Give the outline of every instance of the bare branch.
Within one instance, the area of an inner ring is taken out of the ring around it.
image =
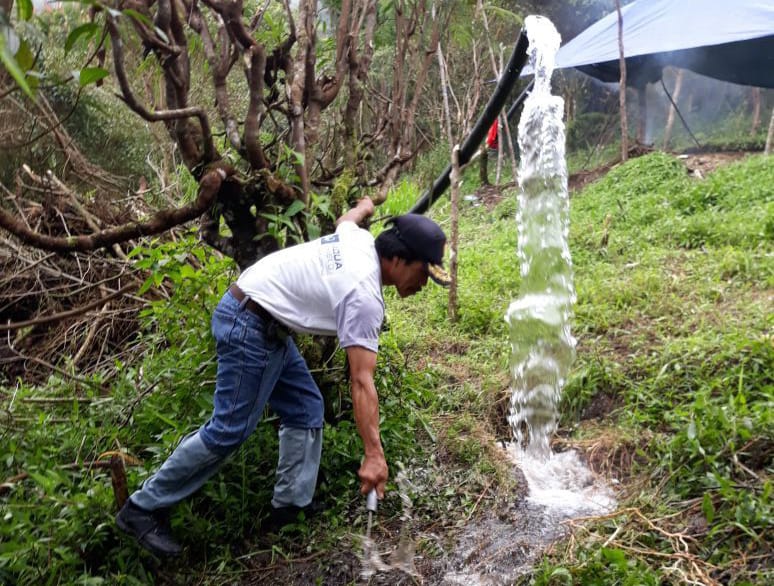
[[[94,308],[104,304],[114,298],[124,294],[128,291],[137,287],[137,283],[130,283],[116,291],[83,306],[70,310],[56,314],[15,323],[0,324],[0,332],[12,331],[28,327],[46,324],[81,315]]]
[[[251,31],[256,30],[259,25],[262,21],[264,15],[271,1],[272,0],[266,0],[261,10],[257,11],[252,20],[249,27]]]
[[[359,30],[351,29],[349,22],[352,9],[352,0],[342,0],[336,36],[335,74],[333,78],[325,77],[315,82],[313,99],[319,104],[320,109],[327,107],[337,96],[343,83],[345,73],[349,65],[349,58],[350,47],[354,42],[353,37]]]
[[[236,58],[236,49],[232,54],[230,41],[222,20],[218,32],[220,44],[220,56],[216,55],[216,48],[207,26],[197,5],[193,5],[189,21],[192,29],[198,33],[202,40],[204,53],[209,63],[212,74],[218,111],[225,128],[226,134],[230,143],[238,152],[241,148],[241,141],[237,123],[231,111],[229,95],[227,89],[226,78]]]
[[[201,216],[214,202],[224,180],[234,173],[233,169],[224,165],[212,169],[201,179],[198,198],[190,204],[179,208],[162,210],[145,222],[134,222],[88,235],[64,237],[55,237],[42,234],[29,229],[24,223],[5,210],[0,209],[0,226],[13,234],[25,243],[41,249],[59,252],[90,251],[143,236],[158,234],[176,226]]]
[[[204,149],[204,164],[212,162],[217,158],[209,122],[206,114],[202,108],[192,107],[151,112],[138,102],[131,89],[124,66],[123,43],[117,25],[113,16],[108,14],[107,21],[112,43],[114,59],[114,68],[122,93],[119,97],[124,100],[132,110],[148,121],[161,121],[184,120],[190,117],[197,117],[200,123],[202,134],[202,141]]]
[[[265,107],[263,99],[264,81],[264,75],[266,64],[266,55],[262,45],[256,44],[249,50],[250,60],[249,85],[249,104],[247,116],[245,122],[245,143],[248,159],[253,169],[265,169],[269,167],[269,163],[265,156],[261,146],[259,130],[265,114]]]
[[[365,183],[365,186],[372,187],[382,184],[392,170],[405,164],[417,156],[419,149],[417,149],[406,155],[396,155],[389,160],[375,175],[372,179]],[[375,200],[375,203],[381,203],[384,199]]]

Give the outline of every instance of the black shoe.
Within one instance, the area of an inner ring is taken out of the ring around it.
[[[309,505],[302,507],[291,505],[277,508],[273,507],[268,519],[264,525],[265,529],[270,532],[276,532],[289,525],[298,523],[315,515],[325,508],[318,503],[314,502]]]
[[[172,538],[169,525],[168,517],[165,511],[148,511],[136,506],[129,498],[116,516],[116,524],[121,530],[135,537],[142,546],[156,555],[168,557],[180,555],[182,547]]]

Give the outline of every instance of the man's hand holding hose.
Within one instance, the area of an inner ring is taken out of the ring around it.
[[[361,483],[360,493],[367,494],[373,488],[375,488],[380,499],[384,497],[385,485],[388,475],[388,467],[385,459],[383,453],[381,454],[372,456],[366,455],[363,460],[358,473]]]

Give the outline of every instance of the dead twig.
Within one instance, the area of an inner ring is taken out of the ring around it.
[[[108,295],[93,302],[77,308],[57,314],[14,323],[0,324],[0,332],[7,331],[11,331],[27,327],[46,324],[68,318],[78,316],[110,300],[123,294],[136,286],[134,282]]]

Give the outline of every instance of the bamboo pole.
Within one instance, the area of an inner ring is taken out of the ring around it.
[[[619,104],[621,124],[621,160],[625,162],[628,158],[628,126],[626,106],[626,97],[627,75],[623,41],[623,21],[620,0],[616,0],[616,8],[618,16],[618,37],[620,60],[619,58],[620,70],[619,97]]]
[[[451,207],[450,213],[451,231],[449,240],[450,252],[450,281],[448,295],[448,316],[451,322],[456,322],[458,310],[456,262],[458,238],[458,209],[460,174],[459,145],[455,143],[451,123],[451,117],[448,94],[448,82],[446,64],[443,56],[441,44],[438,44],[437,54],[442,90],[444,111],[445,129],[451,153],[450,195]]]

